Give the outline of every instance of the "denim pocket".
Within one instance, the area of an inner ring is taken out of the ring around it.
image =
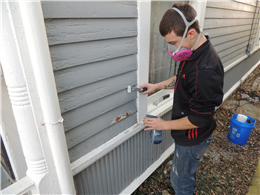
[[[211,143],[213,139],[211,135],[210,137],[209,137],[205,140],[199,144],[194,146],[191,146],[190,152],[191,156],[194,160],[200,161],[202,157],[208,148]]]

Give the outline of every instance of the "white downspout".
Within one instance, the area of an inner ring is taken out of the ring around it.
[[[37,1],[27,2],[21,1],[19,2],[20,8],[26,39],[28,46],[33,69],[36,80],[36,84],[40,98],[40,101],[42,106],[43,114],[50,143],[53,157],[62,194],[75,194],[75,189],[70,164],[63,125],[63,120],[61,116],[53,72],[46,32],[41,4],[39,0]]]

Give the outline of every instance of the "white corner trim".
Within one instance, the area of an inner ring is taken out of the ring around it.
[[[141,184],[155,171],[158,167],[159,166],[174,152],[175,148],[175,143],[173,143],[160,157],[159,159],[154,162],[151,166],[147,168],[145,172],[143,172],[143,174],[137,178],[128,186],[120,193],[121,195],[130,194],[134,192],[140,185]]]
[[[137,22],[138,28],[138,37],[137,35],[138,48],[137,61],[138,65],[137,76],[137,87],[141,86],[143,84],[148,82],[149,72],[149,62],[150,40],[150,25],[151,5],[151,1],[146,1],[138,0],[138,18]],[[147,96],[137,92],[137,106],[138,110],[137,115],[137,122],[140,123],[147,112]]]
[[[260,59],[245,75],[230,88],[224,95],[223,102],[233,93],[246,78],[260,65]]]

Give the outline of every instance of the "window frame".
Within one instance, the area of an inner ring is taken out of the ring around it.
[[[138,106],[139,110],[138,123],[140,123],[145,111],[149,114],[155,115],[160,117],[161,116],[171,110],[173,104],[174,90],[172,89],[163,89],[148,97],[146,96],[147,100],[141,97],[142,95],[139,94],[138,101],[139,102]],[[201,28],[201,30],[203,30],[206,8],[207,0],[203,1],[190,1],[189,4],[193,6],[197,12],[197,18],[199,21]],[[147,51],[150,51],[150,38],[151,22],[148,23],[146,21],[146,26],[141,23],[139,23],[138,28],[138,33],[139,37],[144,37],[149,38],[149,42],[141,48]],[[139,62],[141,61],[138,61],[138,75],[142,75],[146,74],[146,80],[142,79],[144,80],[139,79],[138,82],[139,86],[143,84],[148,82],[149,78],[149,67],[150,61],[149,63],[150,55],[146,53],[148,61],[147,59],[144,64]],[[142,8],[141,5],[138,10],[139,16],[141,20],[146,17],[147,19],[148,15],[145,15],[145,12],[149,13],[149,16],[150,20],[148,21],[151,21],[151,0],[147,0],[149,1],[144,1],[150,4]],[[153,102],[157,100],[166,94],[170,94],[170,97],[165,100],[164,100],[158,104],[158,106],[153,105]],[[137,50],[140,58],[144,55],[141,53],[145,52],[141,50]],[[144,105],[147,105],[147,109],[144,108]],[[138,45],[143,43],[142,42],[138,42]]]

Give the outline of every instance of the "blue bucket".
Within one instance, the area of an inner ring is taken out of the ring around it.
[[[255,120],[252,118],[248,116],[245,117],[247,117],[247,121],[244,123],[237,120],[236,119],[238,114],[233,114],[231,120],[230,131],[229,129],[228,139],[232,142],[239,145],[243,145],[246,144],[251,132],[251,131],[255,126]]]

